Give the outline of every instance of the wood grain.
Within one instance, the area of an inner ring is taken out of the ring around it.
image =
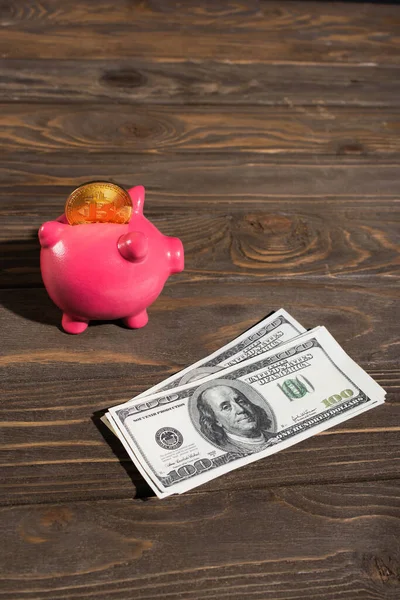
[[[159,299],[150,310],[150,323],[145,329],[133,332],[114,324],[92,325],[84,335],[72,338],[59,330],[60,312],[50,301],[43,289],[2,292],[3,309],[0,315],[0,326],[8,352],[0,361],[0,371],[5,399],[0,421],[2,436],[0,463],[4,476],[1,503],[27,503],[81,498],[133,497],[137,486],[139,495],[149,496],[149,492],[121,447],[98,423],[98,411],[126,400],[226,343],[282,304],[307,327],[324,324],[355,360],[361,364],[388,392],[387,404],[295,447],[218,479],[201,488],[202,493],[206,490],[263,488],[266,480],[272,485],[290,485],[294,483],[359,481],[398,477],[399,423],[397,348],[396,330],[388,328],[388,317],[395,314],[396,291],[388,288],[330,284],[326,281],[298,283],[292,282],[249,283],[231,278],[185,283],[183,274],[171,279]]]
[[[156,155],[146,154],[136,158],[113,153],[90,154],[86,151],[62,152],[44,152],[18,151],[6,154],[0,166],[0,174],[3,184],[1,191],[3,198],[13,199],[6,201],[3,209],[9,214],[21,201],[28,207],[28,215],[35,210],[35,205],[45,202],[49,209],[49,218],[53,218],[64,204],[69,193],[78,185],[87,181],[108,179],[126,187],[139,184],[147,188],[147,204],[170,210],[201,206],[213,210],[249,207],[262,200],[266,204],[279,201],[284,209],[298,203],[306,206],[322,199],[339,207],[352,208],[362,202],[369,202],[375,205],[383,199],[397,199],[400,182],[399,160],[397,156],[365,156],[352,153],[355,148],[351,146],[335,157],[294,155],[263,155],[252,153],[232,153],[189,155]],[[55,201],[56,194],[62,197]]]
[[[75,151],[136,153],[189,153],[252,152],[274,154],[340,155],[344,154],[369,155],[380,154],[391,155],[399,154],[400,109],[386,110],[383,120],[381,109],[306,107],[220,107],[213,110],[209,107],[161,107],[157,108],[107,105],[63,106],[54,107],[26,104],[2,105],[2,113],[0,117],[0,142],[6,152],[21,150],[44,151]]]
[[[0,60],[0,100],[4,102],[55,103],[59,106],[68,103],[72,104],[114,102],[121,104],[143,103],[147,105],[171,104],[188,105],[233,105],[330,106],[361,106],[374,107],[399,106],[400,84],[398,65],[378,66],[370,63],[361,65],[337,65],[327,69],[325,65],[311,64],[294,65],[286,64],[233,63],[208,59],[203,60],[156,62],[141,57],[136,59],[102,60],[31,59],[27,60],[10,59]]]
[[[235,25],[239,27],[256,26],[259,21],[268,10],[268,6],[255,0],[242,0],[234,2],[198,3],[193,0],[189,0],[182,5],[178,5],[173,1],[147,0],[139,2],[127,2],[123,0],[101,0],[95,5],[89,0],[82,0],[78,5],[70,0],[66,0],[61,7],[55,0],[38,1],[18,0],[11,3],[3,3],[2,8],[2,22],[4,26],[23,30],[25,26],[37,25],[45,28],[60,25],[67,26],[100,25],[114,27],[124,25],[132,21],[143,28],[153,30],[160,28],[170,28],[175,29],[178,25],[205,26],[222,26]],[[280,15],[275,11],[279,3],[271,2],[270,14],[275,14],[275,18]],[[296,6],[292,5],[292,12],[296,13]]]
[[[154,498],[146,502],[126,500],[49,504],[33,507],[11,507],[3,510],[3,594],[9,600],[23,597],[44,600],[95,598],[152,600],[162,596],[172,600],[186,598],[292,600],[307,598],[327,598],[393,600],[398,599],[400,558],[396,541],[400,534],[399,482],[376,482],[345,485],[303,486],[236,492],[221,492],[173,497],[161,503]],[[21,557],[18,566],[12,559],[13,554]]]
[[[311,1],[299,2],[289,0],[283,4],[276,0],[235,0],[235,2],[198,2],[194,0],[188,0],[183,4],[166,0],[145,0],[129,2],[125,0],[100,0],[95,5],[89,0],[81,0],[78,5],[72,0],[65,0],[61,6],[54,0],[16,0],[12,2],[2,2],[2,26],[23,30],[27,27],[36,26],[46,28],[51,28],[59,25],[83,27],[87,25],[102,25],[106,27],[125,26],[130,22],[149,31],[164,30],[168,29],[175,30],[184,25],[199,31],[207,29],[216,30],[230,29],[234,27],[243,30],[265,30],[273,34],[291,31],[297,25],[311,32],[320,32],[325,26],[327,30],[340,29],[342,34],[349,35],[354,27],[378,25],[387,31],[398,25],[398,11],[389,2],[381,7],[369,3],[359,8],[336,3],[328,3],[317,4]]]
[[[89,0],[75,10],[73,2],[65,3],[65,9],[58,12],[58,2],[30,3],[25,0],[15,6],[12,2],[3,4],[3,25],[0,43],[0,55],[4,58],[38,58],[87,59],[140,57],[144,55],[156,61],[214,59],[238,62],[287,63],[359,63],[399,64],[399,22],[397,8],[389,5],[364,5],[362,9],[356,10],[343,4],[303,2],[263,2],[254,10],[254,3],[203,3],[199,10],[196,2],[182,3],[178,8],[169,3],[165,9],[162,2],[132,3],[121,0],[111,7],[109,2],[92,4]],[[112,25],[108,20],[110,11],[119,15]]]
[[[391,201],[382,201],[378,208],[366,202],[360,203],[357,209],[344,209],[328,206],[322,201],[306,208],[297,206],[284,210],[279,202],[271,203],[262,211],[262,200],[253,212],[244,211],[211,213],[209,209],[205,212],[199,207],[196,214],[165,210],[165,216],[152,211],[149,200],[147,215],[163,233],[180,237],[185,247],[185,281],[212,280],[231,277],[254,280],[278,280],[282,282],[295,279],[323,280],[326,276],[337,285],[349,283],[349,277],[358,284],[382,280],[390,284],[398,273],[400,263],[398,237],[400,213],[393,210]],[[42,286],[39,259],[40,251],[37,234],[40,225],[49,218],[48,207],[41,205],[32,207],[34,214],[27,216],[25,205],[14,207],[13,214],[4,214],[2,218],[3,225],[0,235],[1,268],[0,273],[0,288]],[[53,217],[62,212],[62,202]]]

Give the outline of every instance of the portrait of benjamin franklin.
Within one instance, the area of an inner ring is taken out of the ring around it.
[[[225,451],[247,454],[261,451],[269,445],[269,440],[275,436],[276,428],[276,420],[272,410],[263,397],[258,394],[252,387],[240,381],[222,380],[215,379],[207,382],[197,388],[190,401],[190,412],[192,420],[200,434],[213,444]]]

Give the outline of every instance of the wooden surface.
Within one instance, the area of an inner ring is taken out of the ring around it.
[[[398,302],[400,159],[400,8],[394,4],[239,0],[235,2],[92,0],[9,0],[0,5],[1,274],[0,278],[1,464],[1,505],[0,600],[156,599],[321,600],[397,600],[400,596],[400,436]],[[306,327],[325,324],[347,352],[387,390],[387,404],[289,449],[220,478],[180,497],[156,500],[119,444],[98,421],[106,407],[126,400],[219,347],[282,305]],[[133,332],[112,323],[93,324],[81,337],[69,336],[60,331],[60,312],[50,301],[41,283],[37,231],[41,223],[60,214],[67,195],[80,183],[98,178],[147,187],[146,214],[165,234],[181,236],[186,250],[186,270],[170,279],[151,311],[149,325]]]

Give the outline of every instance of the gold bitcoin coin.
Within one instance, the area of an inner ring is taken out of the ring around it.
[[[71,193],[67,200],[65,207],[65,214],[69,224],[74,225],[93,223],[116,223],[121,224],[128,223],[131,217],[132,211],[132,203],[128,192],[119,186],[109,182],[96,181],[81,185]]]

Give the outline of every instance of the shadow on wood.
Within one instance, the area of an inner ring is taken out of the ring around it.
[[[22,294],[0,294],[0,304],[6,309],[30,321],[61,327],[61,312],[52,302],[42,284],[38,286],[37,284],[32,285],[32,273],[40,274],[40,248],[37,238],[37,230],[31,233],[31,238],[10,240],[0,242],[1,265],[0,270],[0,289],[12,289],[24,287],[31,287],[38,288],[38,301],[34,304],[26,303]]]
[[[106,410],[101,410],[95,412],[92,416],[92,420],[104,439],[110,447],[131,480],[133,485],[134,498],[145,500],[150,497],[154,497],[156,495],[131,462],[125,462],[128,455],[122,444],[118,439],[101,420],[101,417],[105,414]]]
[[[38,239],[37,228],[30,230],[24,238],[14,239],[3,239],[0,243],[0,288],[38,287],[42,285],[40,274],[40,245]],[[34,276],[35,283],[31,284]]]

